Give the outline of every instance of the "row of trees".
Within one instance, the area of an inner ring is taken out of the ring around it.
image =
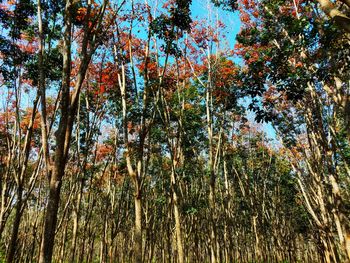
[[[41,1],[20,0],[0,3],[1,38],[0,43],[2,109],[0,113],[0,257],[7,262],[204,262],[283,262],[345,262],[350,260],[349,183],[350,170],[349,9],[349,2],[261,1],[243,0],[208,3],[208,19],[192,21],[190,10],[191,1],[179,0],[155,4],[144,1]],[[214,4],[238,13],[241,19],[241,28],[234,50],[227,45],[226,26],[220,19]],[[257,121],[269,121],[276,130],[276,137],[269,140],[258,124],[247,117],[248,109],[255,112]],[[235,57],[241,58],[239,64],[233,63]]]

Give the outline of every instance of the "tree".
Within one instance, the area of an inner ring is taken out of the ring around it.
[[[339,165],[334,159],[342,150],[336,146],[335,127],[344,127],[342,123],[347,122],[347,114],[343,111],[348,107],[347,84],[342,84],[342,78],[346,79],[349,73],[342,65],[348,65],[348,61],[342,57],[325,55],[329,52],[340,55],[344,52],[343,47],[347,46],[345,35],[326,21],[318,19],[316,14],[306,5],[294,6],[287,5],[282,7],[270,2],[269,5],[262,3],[256,6],[246,3],[241,4],[243,28],[238,38],[239,55],[246,61],[246,67],[242,73],[242,79],[247,87],[247,93],[254,97],[250,107],[257,112],[258,120],[272,120],[285,146],[293,157],[291,162],[295,171],[299,177],[299,184],[309,211],[319,229],[325,252],[324,256],[327,262],[341,260],[344,254],[349,255],[346,237],[348,225],[345,213],[345,201],[342,196],[340,185]],[[342,246],[342,252],[338,255],[336,238],[333,234],[333,228],[337,230],[338,237]],[[329,90],[329,85],[334,86],[338,95],[337,100],[333,96],[333,92]],[[320,211],[321,215],[317,216],[315,210]],[[334,63],[341,65],[337,70]],[[278,16],[278,23],[274,23],[276,16]],[[318,192],[312,192],[316,187]],[[304,184],[311,188],[306,189]],[[264,26],[269,23],[269,28]]]

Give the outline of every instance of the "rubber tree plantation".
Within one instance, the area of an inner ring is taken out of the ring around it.
[[[350,261],[350,0],[34,0],[0,0],[0,262],[24,262],[177,263],[273,263],[344,263]]]

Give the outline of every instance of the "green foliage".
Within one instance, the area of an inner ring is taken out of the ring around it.
[[[60,81],[62,76],[62,63],[63,59],[59,49],[56,47],[47,52],[44,57],[44,62],[45,66],[44,69],[44,73],[47,79],[51,81]],[[33,55],[35,56],[31,56],[31,58],[26,64],[26,66],[28,70],[26,74],[26,77],[32,80],[33,80],[33,85],[37,86],[38,84],[39,77],[38,60],[38,54]]]
[[[327,21],[317,19],[313,16],[309,6],[301,4],[298,16],[288,11],[281,11],[281,6],[286,5],[285,1],[264,1],[255,6],[259,13],[257,20],[254,24],[247,24],[237,36],[237,41],[241,44],[240,55],[244,58],[247,68],[242,74],[242,79],[246,93],[253,98],[250,109],[256,112],[258,121],[270,121],[276,117],[273,111],[273,105],[269,105],[266,101],[262,104],[259,98],[264,95],[269,85],[274,85],[279,92],[284,92],[288,100],[295,102],[299,101],[305,97],[306,93],[306,83],[317,83],[331,79],[336,70],[335,64],[340,65],[345,62],[341,56],[331,56],[327,55],[337,41],[337,38],[341,38],[341,32]],[[343,48],[336,50],[339,54],[348,52],[347,43]]]
[[[212,2],[213,2],[215,6],[221,7],[226,10],[230,11],[234,11],[237,10],[238,7],[237,0],[212,0]]]
[[[162,14],[153,20],[150,26],[152,33],[156,35],[160,39],[162,39],[166,44],[161,46],[165,51],[165,52],[178,57],[181,55],[181,52],[177,45],[175,41],[180,33],[184,31],[189,31],[191,27],[191,22],[192,22],[190,10],[190,5],[193,0],[176,0],[174,5],[169,8],[169,15]]]

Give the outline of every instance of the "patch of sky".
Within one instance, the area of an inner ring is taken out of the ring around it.
[[[246,110],[245,115],[246,113],[246,117],[251,125],[253,125],[259,130],[263,131],[266,135],[267,139],[269,139],[274,146],[278,147],[280,144],[275,130],[271,123],[264,122],[260,123],[257,123],[255,119],[257,117],[256,116],[255,112],[248,109],[249,104],[252,102],[252,98],[246,97],[241,99],[237,102],[241,105],[243,105]]]
[[[225,33],[227,41],[227,45],[233,50],[236,42],[236,35],[239,33],[241,24],[239,16],[237,12],[232,12],[226,11],[220,8],[215,7],[210,0],[193,0],[191,7],[191,11],[193,20],[202,20],[202,19],[206,20],[208,24],[213,24],[218,20],[225,24],[226,28],[225,29]],[[238,56],[234,57],[234,62],[238,64],[242,64],[242,61]]]
[[[231,12],[223,10],[219,8],[214,7],[210,0],[193,0],[192,4],[191,9],[193,20],[203,20],[201,19],[207,20],[207,24],[212,24],[215,20],[219,19],[226,26],[225,33],[227,41],[226,45],[233,50],[236,43],[236,37],[240,30],[241,25],[239,16],[237,12]],[[258,124],[255,120],[256,115],[252,110],[248,110],[248,106],[251,102],[251,98],[246,97],[238,102],[246,108],[246,114],[249,121],[251,123],[266,133],[267,138],[270,139],[273,144],[279,144],[276,136],[276,132],[271,123],[262,123]],[[237,64],[242,65],[243,63],[242,59],[237,56],[233,56],[233,61]]]

